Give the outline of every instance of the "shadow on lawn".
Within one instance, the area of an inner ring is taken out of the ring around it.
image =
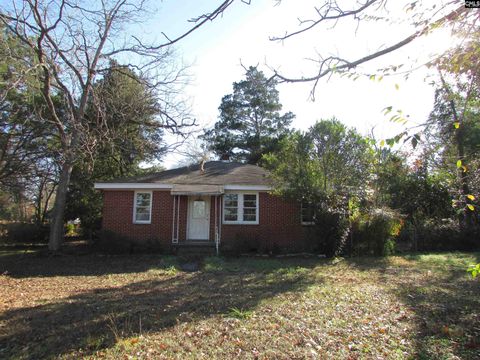
[[[68,297],[58,302],[25,308],[9,310],[0,315],[0,321],[4,334],[0,336],[0,358],[39,358],[52,357],[68,354],[73,357],[86,356],[97,350],[114,346],[116,332],[123,337],[137,336],[143,333],[154,332],[171,327],[178,323],[204,319],[219,314],[226,314],[233,308],[245,310],[254,308],[260,301],[288,291],[296,291],[309,286],[311,282],[307,271],[289,272],[289,263],[282,265],[278,262],[278,268],[265,270],[250,270],[234,273],[223,271],[187,273],[180,272],[174,276],[135,282],[116,288],[100,288]]]
[[[415,339],[416,357],[420,359],[445,358],[480,358],[480,283],[468,277],[466,271],[462,270],[452,270],[447,274],[441,274],[433,272],[414,275],[403,281],[403,286],[395,291],[397,295],[415,314],[416,334]]]
[[[442,260],[435,259],[435,254],[429,254],[432,259],[425,259],[423,254],[412,254],[401,257],[406,263],[394,264],[387,258],[365,258],[348,260],[348,264],[362,271],[378,271],[378,280],[389,285],[390,290],[414,315],[413,319],[403,319],[399,316],[400,321],[413,321],[415,325],[415,332],[412,336],[415,349],[415,358],[421,359],[474,358],[480,358],[480,282],[469,277],[466,271],[467,266],[458,262],[459,253],[441,254]],[[473,253],[474,262],[480,262],[480,253]]]
[[[90,254],[83,256],[65,254],[54,256],[49,255],[46,251],[31,250],[23,251],[16,250],[14,251],[4,251],[0,252],[0,274],[5,273],[14,278],[46,277],[65,276],[89,276],[141,272],[167,265],[164,260],[173,258],[158,254],[152,255],[112,255]]]

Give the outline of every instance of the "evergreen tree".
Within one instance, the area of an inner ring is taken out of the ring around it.
[[[276,80],[268,81],[263,73],[255,67],[249,67],[244,80],[233,83],[233,93],[223,97],[219,108],[220,114],[219,119],[212,129],[205,132],[202,138],[206,141],[210,149],[219,156],[229,155],[231,159],[256,164],[260,161],[262,155],[274,151],[278,146],[279,140],[289,133],[288,128],[294,116],[291,112],[280,114],[282,107],[279,101],[279,93],[276,87]]]
[[[100,226],[102,203],[101,194],[94,190],[94,182],[110,180],[116,178],[137,175],[145,171],[138,166],[143,161],[149,161],[160,158],[166,152],[166,147],[163,137],[164,132],[163,128],[158,126],[156,118],[159,111],[157,102],[154,94],[141,78],[132,70],[112,62],[104,77],[95,84],[95,90],[97,94],[96,102],[90,101],[86,114],[90,123],[88,136],[94,138],[102,134],[98,139],[98,145],[90,150],[86,148],[81,159],[73,169],[67,197],[66,218],[72,220],[80,217],[83,229],[89,233]]]

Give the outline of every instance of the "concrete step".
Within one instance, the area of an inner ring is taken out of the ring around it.
[[[175,251],[178,256],[196,256],[201,257],[212,256],[216,255],[216,248],[214,242],[185,242],[183,243],[179,243],[174,245]]]

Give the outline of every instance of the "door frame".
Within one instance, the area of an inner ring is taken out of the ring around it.
[[[187,207],[187,223],[186,240],[188,241],[192,240],[193,241],[206,241],[204,242],[210,241],[211,215],[211,195],[203,195],[201,196],[188,196]],[[206,215],[207,219],[206,222],[208,223],[207,230],[207,235],[205,239],[193,239],[190,235],[191,218],[193,203],[196,199],[200,198],[206,202]]]

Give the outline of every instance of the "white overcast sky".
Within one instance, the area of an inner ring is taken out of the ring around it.
[[[402,39],[411,33],[410,20],[403,10],[404,1],[390,1],[388,6],[399,6],[389,9],[389,16],[399,21],[361,23],[359,27],[352,21],[345,21],[333,27],[322,27],[290,39],[282,43],[269,41],[269,37],[293,31],[298,29],[298,18],[306,19],[314,17],[314,6],[320,4],[322,0],[284,0],[277,6],[275,0],[251,0],[250,6],[237,0],[221,17],[210,23],[180,42],[177,47],[178,56],[186,63],[192,64],[190,71],[192,78],[191,84],[185,89],[185,95],[191,100],[193,113],[202,128],[212,126],[217,119],[221,98],[232,91],[232,83],[243,79],[244,71],[240,63],[246,66],[258,64],[261,70],[270,75],[268,67],[279,69],[286,75],[297,76],[311,74],[313,63],[305,59],[315,57],[317,52],[326,55],[339,55],[352,60]],[[280,84],[278,88],[284,111],[292,111],[296,116],[292,127],[305,130],[319,119],[335,117],[366,135],[375,126],[375,135],[379,140],[393,135],[401,129],[399,125],[391,124],[381,111],[388,106],[402,110],[414,122],[424,122],[433,106],[433,88],[430,84],[429,71],[422,67],[406,79],[401,74],[385,78],[381,82],[369,80],[366,76],[355,81],[335,76],[318,84],[315,103],[308,99],[312,84]],[[180,34],[189,26],[186,20],[213,9],[222,1],[216,0],[163,0],[158,6],[156,13],[143,27],[146,36],[161,37],[162,30],[170,37]],[[368,74],[385,65],[406,63],[405,68],[417,67],[432,58],[433,54],[444,51],[452,41],[445,32],[430,36],[394,54],[364,66],[361,70]],[[179,160],[179,155],[168,155],[162,163],[168,167],[175,166]]]

